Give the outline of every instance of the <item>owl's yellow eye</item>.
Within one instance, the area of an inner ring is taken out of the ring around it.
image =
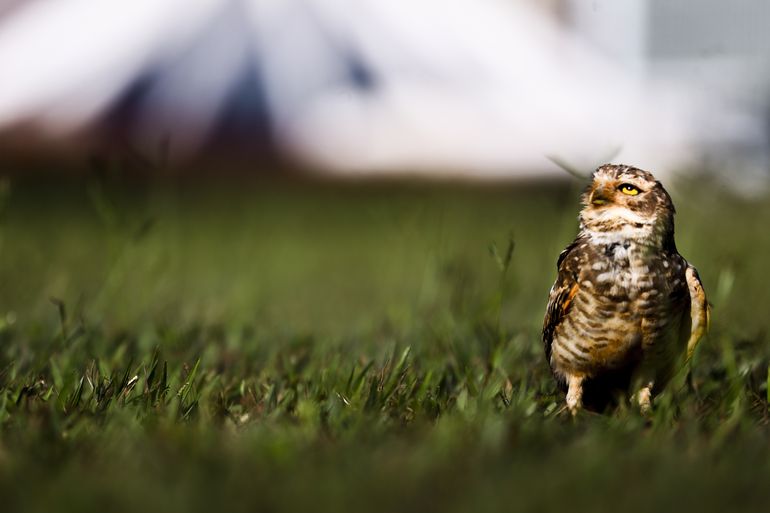
[[[634,196],[640,193],[640,189],[635,186],[630,184],[624,183],[625,184],[621,184],[618,188],[622,193],[627,195]]]

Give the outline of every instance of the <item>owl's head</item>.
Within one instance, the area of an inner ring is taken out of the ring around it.
[[[591,235],[621,238],[632,238],[638,241],[659,245],[669,243],[673,244],[673,218],[675,210],[669,194],[651,173],[630,166],[606,164],[600,167],[593,173],[591,182],[582,197],[583,208],[580,214],[581,229]]]

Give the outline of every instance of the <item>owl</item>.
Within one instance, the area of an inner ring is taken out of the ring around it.
[[[649,412],[653,398],[663,389],[685,359],[689,360],[708,325],[709,309],[704,290],[696,269],[678,253],[674,238],[674,206],[668,193],[651,173],[630,166],[606,164],[598,168],[582,197],[579,232],[576,238],[560,255],[557,262],[558,276],[550,292],[543,328],[543,339],[546,357],[557,382],[566,395],[567,408],[574,414],[582,408],[601,411],[624,397],[631,397],[642,412]]]

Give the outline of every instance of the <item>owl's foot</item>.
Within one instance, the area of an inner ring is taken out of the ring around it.
[[[580,409],[582,409],[582,403],[583,389],[582,385],[584,377],[580,376],[570,375],[567,377],[568,389],[566,399],[567,406],[572,415],[575,416]]]
[[[651,412],[652,406],[652,390],[653,384],[649,382],[649,384],[641,388],[636,395],[636,398],[641,414],[646,416]]]

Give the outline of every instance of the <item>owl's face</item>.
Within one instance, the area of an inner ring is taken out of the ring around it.
[[[618,165],[605,165],[598,168],[592,176],[592,182],[583,195],[583,208],[580,215],[582,229],[593,234],[610,234],[642,240],[655,236],[673,235],[673,222],[674,208],[669,195],[651,173],[630,166]]]

